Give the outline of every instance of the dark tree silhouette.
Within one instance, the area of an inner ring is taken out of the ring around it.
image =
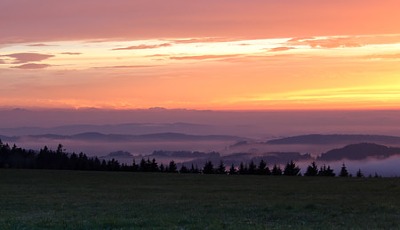
[[[252,161],[251,161],[248,168],[248,174],[256,174],[257,170],[257,168],[256,164]]]
[[[244,162],[241,162],[239,168],[239,174],[243,175],[248,173],[248,169],[247,168],[243,163]]]
[[[362,169],[359,169],[356,174],[356,178],[357,177],[359,178],[364,177],[364,175],[361,170]]]
[[[161,162],[159,169],[160,172],[165,172],[166,170],[165,171],[165,167]]]
[[[287,163],[284,169],[283,175],[288,176],[295,176],[299,175],[300,171],[300,168],[297,166],[296,165],[292,160],[290,163]]]
[[[311,165],[308,166],[306,171],[304,175],[305,176],[317,176],[318,174],[318,168],[315,162],[312,162]]]
[[[214,172],[214,167],[211,161],[206,161],[206,162],[203,168],[203,173],[206,174],[213,174]]]
[[[191,173],[197,174],[201,171],[199,170],[197,165],[195,166],[192,164],[191,166],[190,173]]]
[[[234,165],[235,164],[232,164],[229,170],[229,175],[233,175],[237,174],[237,171]]]
[[[277,176],[281,176],[282,174],[282,170],[279,165],[276,165],[276,163],[273,167],[272,172],[271,170],[271,175]]]
[[[168,172],[173,173],[177,173],[178,171],[177,172],[177,167],[176,163],[172,160],[173,161],[170,161],[168,168]]]
[[[318,176],[330,176],[334,177],[335,175],[334,170],[333,172],[333,168],[332,170],[328,164],[327,168],[324,164],[323,167],[321,167],[319,171]]]
[[[349,175],[349,174],[346,167],[344,163],[343,162],[341,169],[340,174],[339,172],[339,177],[348,177]]]
[[[226,174],[226,169],[224,164],[222,160],[221,160],[217,170],[218,175],[219,174]]]
[[[180,169],[179,172],[182,173],[189,173],[190,172],[188,168],[186,166],[182,164]]]
[[[269,171],[269,167],[268,169],[266,162],[262,159],[259,163],[258,169],[257,170],[257,174],[262,175],[267,175],[267,171]]]

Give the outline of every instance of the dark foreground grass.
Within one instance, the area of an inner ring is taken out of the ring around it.
[[[325,178],[246,176],[202,175],[157,174],[145,173],[25,170],[0,170],[0,229],[400,229],[400,178],[365,179],[349,178]]]

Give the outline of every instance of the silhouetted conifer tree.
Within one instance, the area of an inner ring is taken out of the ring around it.
[[[276,165],[276,163],[273,167],[272,172],[271,170],[271,175],[278,176],[282,175],[282,170],[279,165]]]
[[[255,165],[254,161],[251,161],[248,168],[248,174],[256,174],[257,168],[256,163]]]
[[[233,175],[237,174],[237,171],[234,165],[235,164],[232,164],[229,170],[229,175]]]
[[[262,175],[266,175],[267,173],[267,166],[266,162],[262,159],[259,163],[258,169],[257,170],[257,174]]]
[[[247,174],[247,169],[244,165],[242,161],[239,166],[239,174],[243,175],[246,174]]]
[[[344,163],[343,162],[341,169],[340,174],[339,172],[339,177],[348,177],[349,175],[349,174],[346,167]]]
[[[155,159],[154,157],[150,165],[150,171],[153,172],[158,172],[159,170],[158,164]]]
[[[182,164],[180,169],[179,172],[182,173],[189,173],[190,172],[188,168],[186,166]]]
[[[217,170],[218,175],[219,174],[226,174],[226,169],[224,164],[222,160],[221,160]]]
[[[288,162],[284,169],[283,175],[290,176],[295,176],[299,175],[300,171],[300,168],[297,166],[296,165],[292,160],[289,164]]]
[[[161,163],[159,168],[160,172],[165,172],[166,170],[165,171],[165,166]]]
[[[168,168],[168,172],[173,173],[177,173],[178,171],[177,172],[177,167],[176,163],[172,160],[173,161],[170,161]]]
[[[359,178],[364,177],[364,175],[361,170],[362,169],[359,169],[356,174],[356,178],[357,177]]]
[[[328,164],[327,168],[326,165],[323,165],[323,167],[321,167],[318,173],[318,176],[333,176],[331,177],[335,176],[335,174],[333,170],[333,168],[332,170]]]
[[[214,167],[211,161],[206,161],[206,162],[203,168],[203,173],[206,174],[213,174],[214,172]]]
[[[317,176],[318,174],[318,168],[315,162],[312,162],[311,165],[308,166],[306,171],[304,175],[305,176]]]

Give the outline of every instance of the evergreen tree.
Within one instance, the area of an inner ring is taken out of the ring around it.
[[[356,178],[357,177],[359,178],[364,177],[364,175],[361,171],[361,169],[359,169],[356,174]]]
[[[344,163],[343,162],[341,169],[340,174],[339,172],[339,177],[348,177],[349,175],[349,174],[346,167]]]
[[[247,174],[247,168],[244,166],[243,162],[241,162],[239,168],[239,174],[243,175],[246,174]]]
[[[332,170],[328,164],[328,167],[325,166],[327,165],[323,165],[323,167],[321,167],[319,173],[318,171],[318,176],[333,176],[331,177],[335,176],[335,174],[333,170],[333,168]]]
[[[189,173],[189,169],[184,165],[182,164],[180,169],[179,172],[182,173]]]
[[[234,165],[235,164],[232,164],[229,170],[229,175],[233,175],[237,174],[237,171]]]
[[[317,176],[318,174],[318,168],[315,162],[312,162],[311,165],[308,166],[306,171],[304,175],[307,176]]]
[[[165,172],[166,170],[165,171],[165,167],[161,162],[159,169],[160,172]]]
[[[276,163],[273,167],[272,172],[271,170],[271,175],[278,176],[282,175],[282,170],[279,165],[276,165]]]
[[[255,165],[254,161],[251,161],[248,168],[248,174],[256,174],[257,168],[256,163]]]
[[[219,174],[226,174],[226,169],[224,164],[222,160],[221,160],[217,170],[218,175]]]
[[[257,171],[259,175],[266,175],[267,173],[267,166],[266,162],[262,159],[259,164],[258,169]]]
[[[195,174],[199,173],[198,167],[196,164],[196,168],[192,162],[191,166],[190,173],[195,173]]]
[[[283,175],[290,176],[295,176],[299,175],[300,171],[300,168],[297,166],[296,165],[292,160],[289,164],[288,162],[284,169]]]
[[[211,161],[206,161],[206,162],[203,168],[203,173],[206,174],[213,174],[214,172],[214,167]]]
[[[172,160],[173,161],[170,161],[168,169],[168,172],[173,173],[177,173],[178,171],[177,172],[177,167],[176,163]]]
[[[159,170],[158,164],[155,159],[154,157],[152,161],[150,164],[150,171],[153,172],[158,172]]]

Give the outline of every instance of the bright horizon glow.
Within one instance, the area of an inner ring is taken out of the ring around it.
[[[59,1],[41,0],[43,4],[26,3],[21,0],[5,0],[0,3],[0,21],[3,28],[0,32],[0,107],[43,108],[76,108],[139,109],[152,107],[223,110],[307,110],[400,109],[400,17],[397,11],[398,1],[337,1],[328,3],[314,0],[288,1],[256,1],[249,3],[238,1],[205,2],[199,3],[175,0],[169,2],[157,1],[158,5],[139,0],[135,1],[118,0],[114,3],[89,1],[84,4],[77,1]],[[51,13],[58,8],[57,14]]]

